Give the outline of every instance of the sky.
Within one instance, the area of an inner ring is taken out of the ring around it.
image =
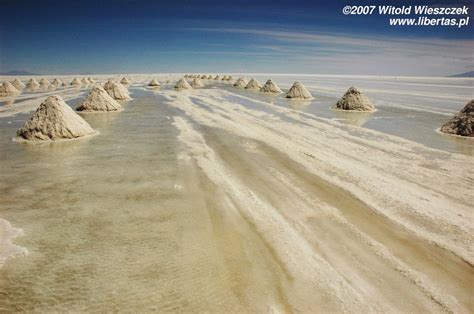
[[[345,5],[419,5],[461,7],[473,1],[420,0],[412,1],[367,0],[301,1],[228,1],[188,1],[82,0],[78,1],[60,0],[24,0],[2,2],[0,13],[0,72],[23,70],[41,74],[120,73],[179,73],[186,72],[209,73],[279,73],[357,75],[434,76],[445,76],[474,70],[474,14],[470,14],[470,25],[462,28],[454,26],[389,26],[389,17],[376,14],[363,16],[342,14]]]

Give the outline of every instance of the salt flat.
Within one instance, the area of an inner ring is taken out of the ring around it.
[[[21,253],[28,249],[28,255],[7,259],[0,272],[0,309],[8,311],[121,311],[242,312],[342,312],[473,312],[472,283],[474,279],[472,242],[473,226],[473,141],[435,133],[435,129],[472,98],[473,79],[359,77],[244,74],[263,83],[270,78],[286,91],[296,79],[302,81],[316,99],[308,102],[291,102],[280,97],[236,89],[226,82],[204,81],[204,88],[181,91],[172,89],[179,75],[130,75],[132,101],[122,102],[122,113],[82,115],[100,135],[74,142],[27,145],[11,141],[17,130],[46,95],[59,93],[73,108],[90,88],[69,88],[25,93],[0,105],[0,148],[2,159],[0,217],[25,234],[12,240]],[[333,112],[330,108],[350,85],[356,85],[370,97],[379,111],[367,114]],[[155,76],[163,87],[152,90],[145,86]],[[94,76],[103,81],[112,76]]]

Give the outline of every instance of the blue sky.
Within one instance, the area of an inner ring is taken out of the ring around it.
[[[402,27],[388,26],[388,16],[344,16],[341,11],[345,5],[359,4],[391,5],[438,5],[457,6],[468,5],[469,1],[441,1],[422,0],[418,2],[388,1],[232,1],[134,1],[130,0],[36,1],[22,0],[2,3],[0,14],[0,71],[23,70],[47,74],[100,73],[208,72],[241,72],[388,75],[428,76],[433,75],[446,75],[474,70],[474,14],[470,14],[471,25],[463,28],[435,26],[425,27]]]

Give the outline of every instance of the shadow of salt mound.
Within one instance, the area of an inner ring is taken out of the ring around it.
[[[312,103],[312,100],[288,100],[288,105],[290,109],[296,110],[300,111],[305,109],[308,105]]]
[[[356,126],[362,126],[372,117],[373,113],[374,112],[350,112],[338,110],[334,111],[337,119],[344,123]]]

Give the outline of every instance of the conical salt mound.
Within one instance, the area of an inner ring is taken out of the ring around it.
[[[245,86],[249,83],[244,79],[246,78],[239,78],[233,85],[234,87],[241,88],[245,88]]]
[[[204,85],[200,79],[198,78],[196,78],[192,81],[191,85],[194,89],[195,88],[203,87]]]
[[[125,77],[124,76],[120,82],[122,84],[130,85],[129,84],[131,83],[129,79]]]
[[[270,78],[260,90],[260,92],[267,93],[273,93],[277,94],[278,93],[282,93],[282,91]]]
[[[96,82],[93,78],[89,77],[86,79],[92,84],[94,84]]]
[[[96,133],[84,119],[74,112],[74,110],[65,103],[60,96],[49,96],[38,108],[34,114],[30,118],[17,132],[17,136],[23,139],[31,141],[41,141],[67,139],[73,139],[95,134]]]
[[[298,99],[312,99],[313,97],[310,93],[301,83],[297,81],[297,82],[294,83],[285,96],[285,98]]]
[[[52,82],[51,84],[55,86],[60,86],[62,83],[59,79],[55,78]]]
[[[220,76],[218,75],[217,74],[214,78],[214,80],[220,80]]]
[[[221,80],[224,81],[228,80],[227,79],[227,76],[225,75],[224,75]]]
[[[71,85],[75,86],[79,86],[83,84],[81,82],[78,78],[74,78],[70,84]]]
[[[122,106],[107,93],[102,87],[98,86],[94,86],[90,92],[82,102],[77,106],[76,110],[79,111],[97,112],[98,111],[118,111],[122,110]]]
[[[252,90],[260,90],[261,86],[259,83],[259,82],[252,78],[245,87],[245,89]]]
[[[154,87],[158,87],[162,85],[155,79],[153,79],[149,82],[148,86]]]
[[[37,88],[39,85],[39,83],[33,78],[31,79],[27,82],[26,87],[32,89]]]
[[[233,80],[233,77],[229,75],[227,78],[227,81],[229,81]]]
[[[374,111],[375,107],[371,101],[355,87],[350,87],[347,91],[342,97],[335,105],[335,109],[343,110],[358,111]]]
[[[90,83],[87,78],[82,78],[81,81],[82,84],[86,85],[90,84]]]
[[[199,78],[204,79],[208,78],[207,77],[206,75],[203,75]]]
[[[116,100],[126,100],[131,99],[127,90],[122,84],[109,80],[104,86],[104,88],[111,97]]]
[[[8,82],[4,82],[0,87],[0,97],[4,97],[9,96],[16,95],[20,93],[21,92],[17,89],[15,87],[12,83]]]
[[[212,75],[208,75],[207,78],[209,80],[213,79],[213,76]]]
[[[474,100],[469,101],[465,107],[457,114],[452,118],[445,123],[440,129],[441,132],[451,134],[470,137],[474,137]]]
[[[190,89],[192,88],[187,81],[183,78],[181,78],[174,87],[174,88],[179,90],[184,89]]]
[[[16,78],[11,82],[14,87],[19,90],[23,89],[25,86],[25,84],[17,78]]]
[[[50,83],[46,78],[42,78],[39,82],[39,83],[41,86],[45,86],[50,85]]]

